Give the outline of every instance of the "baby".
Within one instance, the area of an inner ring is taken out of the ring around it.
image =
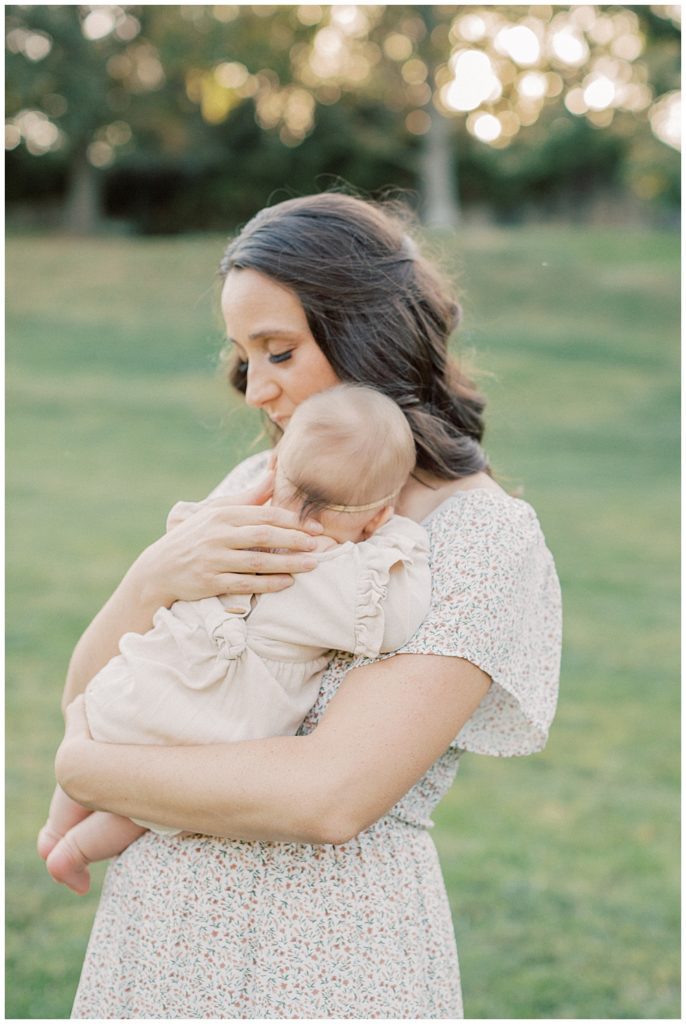
[[[342,384],[309,398],[298,406],[277,449],[273,504],[319,519],[325,530],[318,542],[317,567],[296,575],[289,589],[265,595],[224,595],[191,602],[179,601],[154,613],[153,627],[143,635],[128,633],[121,638],[118,654],[91,680],[85,692],[85,709],[91,733],[96,740],[117,743],[178,744],[217,743],[296,733],[317,697],[321,675],[334,650],[370,658],[399,649],[411,638],[427,613],[431,594],[427,536],[419,524],[394,514],[394,502],[415,464],[414,440],[406,419],[395,402],[369,387]],[[181,831],[104,812],[88,812],[57,787],[37,845],[51,875],[80,894],[89,891],[88,863],[120,853],[148,828],[169,836]]]

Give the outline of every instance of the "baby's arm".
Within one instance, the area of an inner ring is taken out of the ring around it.
[[[322,553],[318,567],[313,572],[299,575],[288,593],[270,594],[263,604],[259,602],[253,614],[254,626],[272,639],[285,644],[295,643],[371,657],[400,648],[410,639],[425,617],[430,604],[431,582],[428,560],[428,539],[425,531],[414,523],[402,528],[392,519],[389,528],[384,527],[368,540],[357,544],[348,543],[333,551]]]

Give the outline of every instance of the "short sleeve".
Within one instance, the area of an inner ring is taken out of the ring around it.
[[[482,702],[453,742],[452,748],[497,756],[524,755],[543,749],[557,703],[561,641],[561,594],[552,556],[547,548],[534,511],[526,502],[482,489],[460,493],[439,508],[427,524],[431,542],[432,598],[430,611],[417,633],[397,654],[420,653],[465,658],[491,676],[492,684]]]
[[[272,450],[268,449],[248,457],[232,469],[228,474],[209,494],[208,498],[224,497],[249,487],[257,481],[267,471],[268,458]]]

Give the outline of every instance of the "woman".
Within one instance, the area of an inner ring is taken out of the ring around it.
[[[249,404],[264,411],[278,435],[301,400],[342,380],[378,385],[402,407],[412,428],[418,453],[417,471],[400,496],[396,511],[425,524],[432,546],[433,608],[415,637],[397,654],[372,663],[346,656],[333,658],[300,735],[216,746],[169,748],[98,744],[88,734],[78,693],[114,652],[124,631],[148,629],[156,607],[232,590],[258,593],[287,587],[292,572],[307,571],[310,537],[286,511],[255,506],[269,496],[268,454],[253,456],[232,472],[215,493],[215,502],[191,515],[143,553],[76,646],[66,685],[67,733],[57,757],[58,780],[69,794],[87,806],[183,828],[197,835],[166,839],[148,832],[110,866],[75,1002],[74,1017],[167,1018],[433,1018],[462,1016],[458,964],[448,904],[433,843],[427,834],[432,809],[451,784],[464,750],[504,756],[541,750],[555,709],[560,637],[559,590],[553,564],[531,507],[505,494],[491,477],[481,445],[483,402],[447,360],[447,340],[458,319],[458,306],[394,217],[353,197],[328,194],[286,201],[259,214],[228,248],[222,263],[222,310],[235,356],[230,376]]]

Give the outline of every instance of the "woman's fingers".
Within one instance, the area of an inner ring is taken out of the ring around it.
[[[316,543],[315,539],[306,532],[265,524],[263,525],[248,525],[235,528],[226,538],[227,545],[236,550],[255,549],[263,549],[267,550],[284,549],[288,551],[311,551],[315,549]]]
[[[315,568],[318,563],[314,556],[303,553],[277,552],[246,549],[229,550],[223,559],[219,572],[227,572],[240,574],[261,573],[294,573],[310,571]]]
[[[239,594],[261,594],[277,592],[289,588],[293,583],[293,576],[281,574],[248,575],[233,573],[227,573],[218,577],[218,582],[221,586],[221,592]]]
[[[301,522],[297,514],[289,510],[271,506],[237,503],[233,498],[219,497],[202,503],[202,508],[210,517],[215,516],[217,522],[236,526],[264,524],[299,530],[315,534],[321,534],[323,529],[320,523],[312,519]],[[244,498],[247,492],[243,492],[239,497]]]
[[[167,517],[166,524],[166,530],[168,531],[184,522],[202,508],[202,503],[196,502],[178,501],[171,509]]]

